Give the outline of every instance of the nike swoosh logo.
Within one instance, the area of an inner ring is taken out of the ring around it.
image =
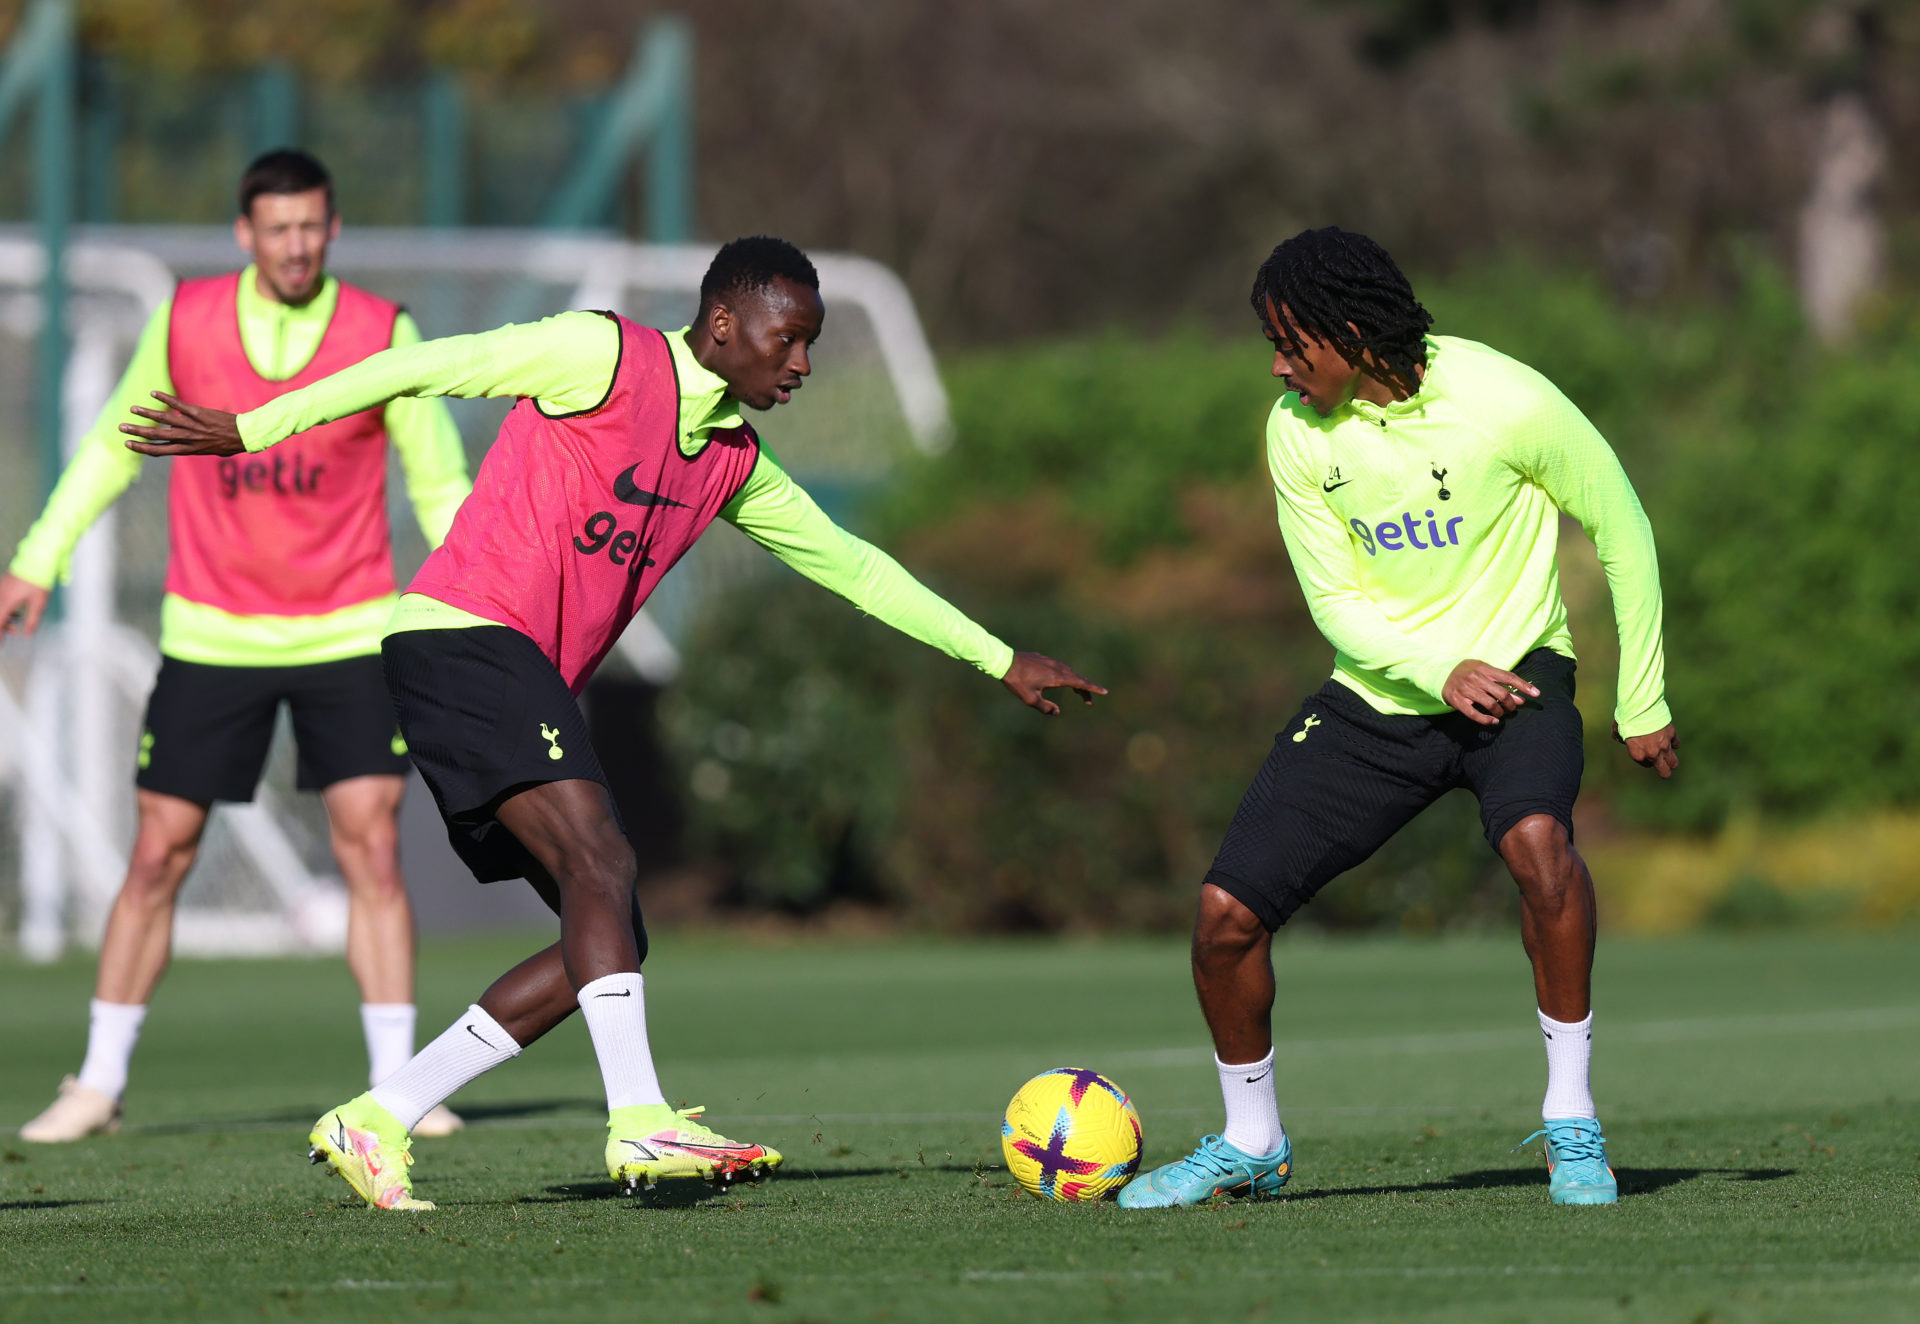
[[[1246,1083],[1256,1083],[1268,1077],[1271,1073],[1271,1068],[1269,1070],[1253,1077],[1244,1078]]]
[[[602,994],[596,995],[596,999],[611,997],[632,997],[632,990],[621,990],[616,992],[603,992]]]
[[[615,477],[613,484],[613,492],[616,498],[624,503],[650,507],[659,506],[686,508],[686,504],[636,486],[633,481],[633,473],[640,466],[636,464]]]
[[[467,1031],[480,1042],[491,1050],[496,1047],[483,1037],[478,1032],[472,1025],[467,1025]]]
[[[1323,492],[1330,492],[1348,484],[1355,480],[1344,480],[1339,483],[1329,484],[1323,483]]]

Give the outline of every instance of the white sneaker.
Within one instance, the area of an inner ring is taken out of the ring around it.
[[[438,1104],[412,1128],[411,1134],[416,1137],[437,1138],[448,1136],[464,1128],[465,1121],[444,1104]]]
[[[18,1134],[21,1140],[36,1143],[62,1143],[76,1141],[94,1134],[114,1134],[120,1127],[121,1109],[118,1101],[104,1093],[82,1084],[70,1074],[61,1083],[58,1096],[52,1105],[21,1128]]]

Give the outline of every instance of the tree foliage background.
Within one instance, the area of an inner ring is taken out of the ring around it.
[[[1597,271],[1633,298],[1730,284],[1729,237],[1758,241],[1785,257],[1813,167],[1821,103],[1838,85],[1866,88],[1889,144],[1884,203],[1893,217],[1911,217],[1920,192],[1920,5],[1802,0],[1207,0],[1058,0],[1054,3],[824,0],[800,7],[734,0],[675,6],[608,0],[80,0],[87,49],[145,78],[213,78],[272,58],[289,62],[316,86],[389,92],[437,65],[462,71],[480,102],[534,93],[591,100],[618,75],[646,18],[677,7],[696,27],[700,229],[713,236],[776,230],[809,247],[859,251],[900,269],[943,342],[1230,318],[1257,259],[1291,229],[1331,221],[1368,231],[1426,273],[1522,250]],[[342,183],[363,210],[393,190],[390,160]],[[21,10],[21,0],[0,0],[0,36]]]
[[[1287,568],[1260,462],[1260,424],[1274,392],[1245,299],[1252,270],[1275,242],[1303,226],[1335,222],[1375,234],[1407,265],[1447,332],[1483,339],[1541,368],[1591,414],[1620,451],[1653,517],[1663,556],[1672,696],[1687,739],[1683,778],[1655,788],[1608,741],[1613,641],[1605,587],[1571,529],[1563,554],[1591,746],[1581,829],[1708,833],[1744,815],[1782,824],[1920,801],[1920,584],[1909,512],[1920,507],[1914,275],[1920,236],[1920,4],[1787,0],[1188,0],[766,3],[711,0],[682,10],[696,28],[699,227],[708,236],[763,232],[879,258],[904,274],[944,355],[960,439],[868,502],[860,523],[1006,639],[1065,657],[1115,689],[1100,711],[1042,723],[980,678],[779,573],[712,613],[662,714],[687,787],[689,856],[725,898],[806,913],[841,902],[879,903],[943,927],[1174,926],[1271,734],[1329,665]],[[476,187],[524,200],[552,177],[657,5],[574,0],[81,0],[88,55],[142,108],[203,102],[264,59],[286,61],[304,75],[352,217],[402,224],[417,215],[417,180],[394,164],[411,88],[433,68],[458,71],[475,106]],[[1801,208],[1821,170],[1825,114],[1845,94],[1879,125],[1885,160],[1871,198],[1891,253],[1846,345],[1822,346],[1806,330],[1793,287]],[[1313,922],[1421,927],[1508,915],[1509,890],[1467,804],[1446,802],[1308,912]],[[126,220],[221,216],[240,147],[183,111],[126,160]],[[21,5],[0,0],[0,39]]]

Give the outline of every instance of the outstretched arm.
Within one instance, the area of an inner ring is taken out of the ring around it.
[[[386,431],[402,465],[408,496],[429,548],[437,548],[444,539],[458,509],[472,489],[464,449],[455,421],[443,400],[429,397],[398,397],[388,403],[384,412]],[[417,326],[404,311],[395,321],[392,347],[401,348],[421,343]]]
[[[1060,710],[1044,693],[1049,688],[1074,688],[1088,704],[1107,691],[1056,660],[1037,653],[1017,653],[915,579],[885,553],[835,525],[790,477],[765,447],[749,481],[722,512],[722,516],[798,572],[894,628],[998,678],[1021,701],[1051,716]]]
[[[193,404],[161,391],[152,393],[165,407],[131,407],[147,424],[122,423],[119,430],[142,440],[126,442],[128,449],[155,456],[228,455],[261,450],[309,428],[407,397],[531,397],[552,414],[591,408],[605,397],[619,356],[619,328],[612,320],[591,312],[568,312],[535,323],[511,325],[480,334],[450,337],[389,349],[241,416]]]

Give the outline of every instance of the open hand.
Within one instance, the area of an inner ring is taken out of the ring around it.
[[[50,595],[50,590],[9,573],[0,576],[0,639],[16,630],[26,637],[33,635],[45,611]]]
[[[1669,779],[1679,765],[1678,746],[1679,742],[1674,724],[1670,723],[1657,731],[1632,737],[1621,737],[1617,722],[1613,726],[1614,739],[1624,744],[1631,758],[1641,766],[1655,769],[1662,779]]]
[[[121,432],[146,440],[126,442],[127,448],[150,456],[233,455],[241,453],[245,448],[237,427],[235,414],[209,407],[190,404],[170,394],[156,391],[151,395],[170,407],[162,409],[131,405],[130,412],[153,421],[153,426],[121,423]]]
[[[1095,695],[1107,695],[1107,689],[1087,680],[1065,664],[1039,653],[1021,652],[1016,654],[1013,663],[1001,681],[1021,701],[1047,715],[1059,714],[1060,706],[1045,697],[1044,691],[1049,688],[1068,687],[1078,692],[1089,707]]]
[[[1501,716],[1521,708],[1526,698],[1538,698],[1541,692],[1534,685],[1518,675],[1475,659],[1465,659],[1454,668],[1444,685],[1441,697],[1453,708],[1481,725],[1497,725]]]

